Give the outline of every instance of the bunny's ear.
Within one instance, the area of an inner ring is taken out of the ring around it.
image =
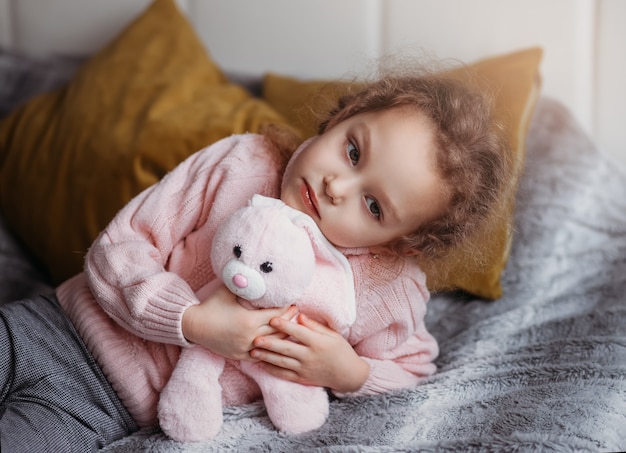
[[[338,250],[328,241],[312,218],[302,213],[303,217],[299,217],[296,221],[308,234],[312,243],[316,259],[316,270],[324,287],[332,291],[326,301],[335,299],[341,302],[333,307],[334,313],[332,318],[328,320],[334,329],[341,331],[349,327],[356,319],[356,304],[353,273],[349,262],[345,255]]]
[[[335,246],[328,241],[315,222],[309,215],[285,205],[284,209],[290,211],[288,214],[292,222],[306,231],[314,248],[317,261],[322,260],[328,263],[340,263],[343,268],[352,275],[351,268],[345,256],[335,248]]]

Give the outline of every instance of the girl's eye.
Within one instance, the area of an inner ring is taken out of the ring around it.
[[[360,153],[358,149],[352,142],[348,142],[346,149],[346,152],[349,158],[353,165],[356,165],[358,162],[360,157]]]
[[[373,216],[378,219],[380,218],[381,214],[380,208],[378,203],[375,199],[368,197],[367,196],[366,201],[368,209]]]

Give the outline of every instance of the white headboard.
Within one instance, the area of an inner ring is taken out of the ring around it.
[[[545,52],[542,67],[544,94],[555,98],[566,104],[600,146],[626,164],[626,60],[623,55],[626,39],[626,0],[314,0],[178,0],[213,57],[224,69],[259,74],[268,70],[301,77],[336,77],[357,72],[367,67],[374,57],[397,51],[406,54],[424,52],[442,58],[453,58],[469,62],[488,56],[536,45],[542,46]],[[32,54],[88,55],[102,46],[149,4],[151,0],[0,0],[0,45]]]

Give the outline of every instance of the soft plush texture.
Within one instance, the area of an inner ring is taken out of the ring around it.
[[[230,82],[210,57],[187,20],[178,10],[173,0],[157,0],[108,45],[92,57],[80,68],[67,86],[32,100],[0,122],[0,206],[7,222],[45,266],[57,283],[81,270],[85,252],[97,235],[121,207],[140,191],[157,181],[187,156],[209,144],[232,133],[255,132],[268,122],[283,122],[282,118],[263,101],[253,97],[242,87]]]
[[[465,66],[450,70],[455,77],[472,79],[487,87],[495,96],[494,104],[496,117],[503,122],[511,149],[516,157],[515,176],[508,188],[507,201],[504,213],[493,213],[503,219],[496,230],[482,233],[485,237],[478,239],[484,254],[482,267],[469,267],[470,257],[465,256],[466,250],[461,250],[439,265],[446,268],[447,273],[430,272],[428,283],[430,289],[434,291],[458,288],[488,299],[498,299],[502,294],[500,276],[508,258],[512,232],[511,227],[514,195],[525,155],[525,141],[529,124],[539,93],[540,84],[539,67],[542,55],[541,48],[532,48],[490,58]],[[306,81],[271,73],[264,77],[263,97],[297,129],[303,138],[316,134],[317,125],[317,112],[328,110],[341,95],[359,89],[359,83],[339,80],[314,80]]]
[[[138,452],[187,453],[234,451],[243,452],[450,452],[481,452],[520,451],[574,453],[626,451],[626,267],[626,169],[599,152],[567,110],[557,102],[544,98],[539,104],[529,133],[528,153],[516,205],[515,233],[510,258],[502,277],[503,297],[496,303],[452,293],[434,295],[429,304],[427,325],[440,342],[439,372],[415,388],[383,395],[331,401],[328,423],[316,431],[296,436],[281,434],[272,426],[262,403],[226,408],[222,431],[212,442],[180,443],[167,439],[158,428],[143,430],[104,449],[108,453]]]
[[[237,210],[219,226],[211,247],[211,261],[214,272],[231,291],[247,301],[251,309],[296,305],[304,314],[327,324],[337,331],[346,333],[356,318],[356,306],[352,272],[347,258],[326,240],[311,217],[285,205],[280,199],[265,197],[257,194],[252,197],[249,205]],[[171,377],[161,393],[158,408],[160,426],[169,437],[181,441],[199,441],[213,439],[219,432],[223,424],[222,402],[233,404],[249,403],[262,396],[268,415],[278,430],[291,434],[298,434],[320,428],[326,421],[330,402],[325,389],[318,386],[306,386],[273,376],[257,363],[229,360],[198,345],[183,349]]]

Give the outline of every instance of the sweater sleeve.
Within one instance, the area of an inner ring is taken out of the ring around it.
[[[248,193],[258,191],[251,178],[242,178],[247,181],[237,184],[237,171],[246,165],[225,164],[239,147],[259,144],[258,139],[233,136],[222,140],[190,156],[161,180],[132,199],[116,216],[95,241],[86,255],[85,271],[91,291],[98,303],[109,316],[128,331],[147,340],[184,346],[189,345],[182,333],[182,314],[188,306],[199,303],[196,292],[208,283],[213,274],[208,263],[209,247],[217,224],[232,210],[242,206]],[[244,190],[232,190],[233,185],[242,186]],[[234,178],[231,170],[235,167]]]
[[[435,373],[436,367],[433,362],[439,351],[435,338],[427,331],[424,321],[427,302],[430,296],[425,284],[425,275],[411,260],[402,260],[393,263],[367,255],[351,261],[355,274],[355,281],[357,296],[357,323],[351,328],[349,339],[355,350],[370,366],[370,373],[365,383],[358,391],[348,394],[336,394],[340,397],[383,393],[398,389],[413,387],[421,382],[425,378]]]

